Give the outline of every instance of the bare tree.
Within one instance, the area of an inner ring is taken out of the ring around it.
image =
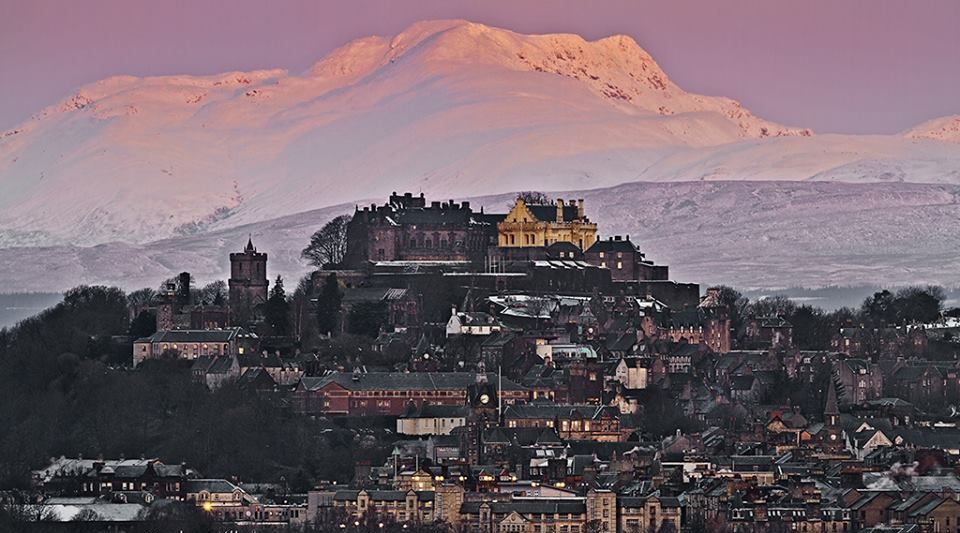
[[[157,295],[157,291],[150,288],[144,288],[132,292],[127,295],[127,299],[129,307],[137,308],[150,305]]]
[[[309,245],[302,251],[301,256],[314,266],[321,268],[326,265],[333,265],[341,263],[346,255],[347,247],[347,240],[346,236],[347,226],[351,219],[349,215],[342,215],[333,219],[312,235]]]
[[[227,292],[228,288],[226,283],[222,280],[216,280],[199,289],[198,300],[210,305],[225,305],[227,298]]]
[[[518,193],[514,202],[517,200],[522,200],[527,205],[544,205],[549,204],[552,202],[545,193],[537,191],[523,191]],[[510,207],[514,206],[512,202],[509,206]]]

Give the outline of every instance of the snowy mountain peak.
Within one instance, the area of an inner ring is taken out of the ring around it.
[[[92,245],[112,241],[142,242],[206,233],[407,189],[448,198],[504,193],[515,189],[579,190],[635,181],[742,179],[892,180],[921,181],[930,175],[947,182],[960,181],[954,173],[955,146],[928,142],[918,150],[903,136],[877,139],[810,137],[810,130],[787,127],[758,118],[733,99],[688,93],[674,83],[648,53],[631,38],[617,35],[589,42],[572,34],[528,35],[460,20],[418,22],[394,36],[362,38],[342,45],[301,74],[267,70],[198,76],[112,77],[86,86],[0,137],[0,246]]]

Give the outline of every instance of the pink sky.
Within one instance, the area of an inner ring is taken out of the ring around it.
[[[960,113],[960,0],[752,0],[570,1],[346,0],[342,1],[188,0],[139,1],[127,0],[0,0],[0,129],[9,128],[86,83],[112,75],[206,74],[223,71],[281,67],[299,73],[344,41],[371,34],[392,35],[418,19],[464,18],[526,33],[571,32],[593,39],[620,32],[634,37],[684,90],[735,97],[760,116],[790,125],[810,127],[819,132],[893,133],[934,117]]]

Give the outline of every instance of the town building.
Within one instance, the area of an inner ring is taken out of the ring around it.
[[[294,392],[295,406],[301,412],[335,414],[355,416],[364,415],[378,415],[401,416],[412,406],[419,406],[423,404],[460,406],[466,404],[469,387],[477,382],[477,378],[473,373],[443,372],[418,373],[380,372],[360,373],[335,372],[322,377],[304,377]],[[508,379],[490,373],[484,375],[485,381],[495,386],[504,405],[528,400],[529,390]],[[489,402],[496,402],[497,398],[489,398]]]
[[[177,330],[159,331],[150,336],[135,340],[133,346],[133,365],[138,367],[144,360],[166,356],[179,359],[195,359],[203,357],[213,358],[223,356],[231,356],[255,353],[259,346],[259,338],[256,334],[250,333],[239,327],[215,330]]]
[[[651,261],[647,260],[637,245],[630,241],[629,234],[625,238],[618,235],[610,237],[606,240],[597,240],[583,252],[584,260],[594,265],[610,269],[613,281],[628,281],[669,280],[668,266],[656,265]]]

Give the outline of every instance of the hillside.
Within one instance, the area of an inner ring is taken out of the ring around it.
[[[628,37],[616,36],[589,43],[576,35],[529,36],[462,21],[435,21],[416,24],[390,39],[375,37],[354,41],[328,55],[301,75],[273,69],[206,76],[114,77],[86,86],[0,137],[0,246],[24,246],[62,244],[90,245],[117,240],[135,243],[247,223],[355,200],[359,192],[378,196],[398,188],[446,196],[506,192],[521,178],[546,189],[598,187],[634,180],[665,153],[753,138],[811,134],[758,119],[734,100],[690,94],[675,85],[646,52]]]
[[[392,191],[421,191],[434,198],[487,198],[521,189],[583,192],[593,205],[610,207],[591,213],[604,230],[637,234],[656,260],[672,264],[680,279],[737,283],[754,287],[929,281],[958,284],[950,272],[939,272],[959,244],[954,234],[942,230],[955,226],[952,192],[960,183],[960,153],[956,116],[930,121],[900,135],[823,135],[762,120],[732,99],[691,94],[679,87],[633,39],[619,35],[589,42],[576,35],[526,35],[463,21],[431,21],[416,24],[395,36],[361,38],[335,50],[302,73],[268,70],[200,76],[114,77],[86,86],[0,137],[0,259],[9,291],[60,289],[83,282],[109,282],[131,287],[148,285],[187,267],[202,278],[224,275],[227,255],[252,232],[273,257],[274,270],[292,277],[304,271],[296,256],[311,232],[334,214],[350,211],[359,198],[380,201]],[[798,256],[802,243],[817,256]]]
[[[557,193],[566,198],[585,198],[588,216],[600,223],[601,239],[614,234],[629,234],[655,262],[669,265],[674,279],[704,283],[725,283],[745,289],[871,285],[890,286],[929,283],[960,287],[960,274],[943,266],[960,263],[960,247],[955,236],[955,222],[960,216],[960,186],[900,183],[784,182],[715,182],[635,183],[603,189]],[[270,254],[269,275],[282,274],[289,284],[310,270],[297,256],[312,232],[335,215],[352,212],[353,205],[343,205],[200,235],[165,240],[139,245],[110,243],[92,248],[68,247],[0,249],[0,270],[7,273],[7,284],[27,290],[61,290],[81,282],[117,284],[129,289],[157,285],[160,281],[188,268],[200,283],[228,277],[228,254],[241,248],[250,233],[259,249]],[[484,206],[487,212],[506,210],[512,195],[497,195],[470,199],[475,206]]]

